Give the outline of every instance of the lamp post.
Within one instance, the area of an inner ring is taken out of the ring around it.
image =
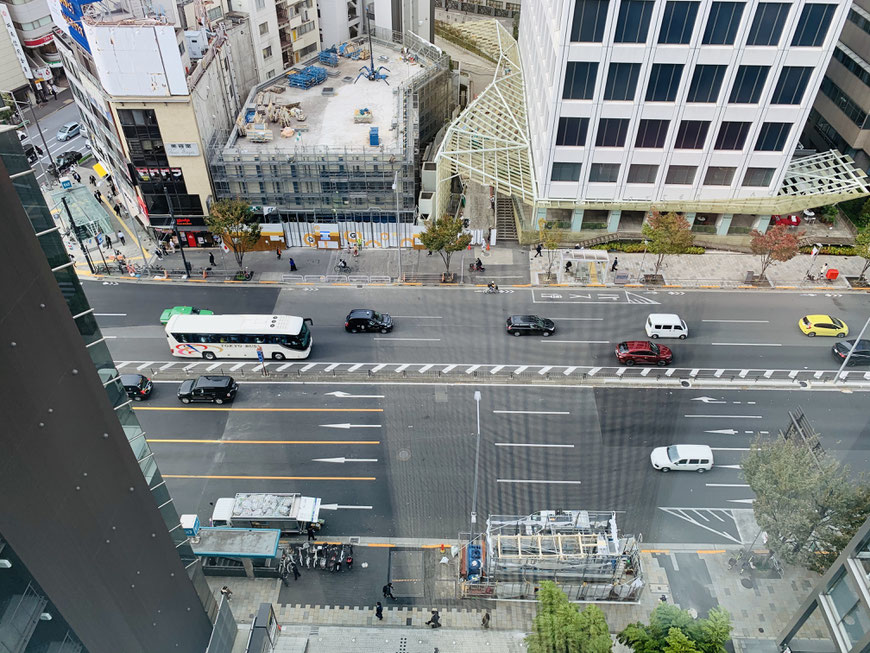
[[[473,492],[470,519],[470,526],[469,547],[473,544],[474,538],[474,528],[477,520],[476,507],[478,488],[478,476],[481,432],[480,429],[480,405],[481,395],[480,391],[475,391],[473,396],[476,403],[477,429],[476,449]]]
[[[844,369],[848,364],[851,357],[855,349],[863,337],[865,332],[870,324],[870,318],[869,316],[855,341],[854,345],[852,346],[837,372],[836,380],[838,381],[842,378]]]
[[[402,256],[401,251],[402,245],[401,222],[399,204],[399,194],[398,171],[396,171],[392,188],[394,190],[396,197],[397,238],[398,252],[398,278],[401,283],[402,280]]]
[[[644,250],[640,267],[639,273],[637,279],[637,283],[640,283],[640,281],[643,276],[643,267],[645,259],[647,252],[648,240],[644,239]]]
[[[57,169],[53,158],[44,137],[39,121],[32,104],[29,99],[25,102],[21,102],[15,98],[11,92],[5,91],[1,92],[7,93],[16,105],[16,109],[19,104],[29,107],[42,142],[45,149],[45,152],[49,158],[51,167],[56,173],[60,173]],[[46,175],[47,179],[57,175],[49,175]],[[40,166],[41,164],[41,156],[40,158]]]

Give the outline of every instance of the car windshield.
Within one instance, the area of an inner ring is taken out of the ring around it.
[[[382,315],[377,312],[373,311],[372,314],[372,319],[376,321],[383,321]]]
[[[676,462],[680,459],[678,455],[676,445],[672,445],[667,447],[667,451],[668,457],[671,462]]]
[[[649,343],[650,350],[655,354],[659,354],[660,350],[658,346],[654,343]]]
[[[833,325],[838,328],[843,328],[844,324],[841,320],[831,317]]]

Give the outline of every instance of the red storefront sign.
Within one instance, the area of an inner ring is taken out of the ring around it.
[[[37,47],[53,42],[54,39],[53,34],[49,33],[49,34],[39,38],[31,40],[24,40],[23,43],[26,47]]]

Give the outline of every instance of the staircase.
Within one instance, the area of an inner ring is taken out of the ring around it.
[[[496,227],[499,240],[506,240],[518,242],[518,237],[513,207],[513,198],[496,195]]]

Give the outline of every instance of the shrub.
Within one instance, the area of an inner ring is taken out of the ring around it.
[[[849,256],[856,255],[855,247],[851,245],[823,245],[819,253],[821,254]],[[805,254],[812,254],[812,246],[800,247],[800,253]]]
[[[645,249],[644,243],[640,241],[613,241],[613,242],[597,244],[590,247],[589,249],[603,250],[627,253],[643,253]],[[705,247],[692,246],[684,253],[691,254],[701,254],[705,253]]]

